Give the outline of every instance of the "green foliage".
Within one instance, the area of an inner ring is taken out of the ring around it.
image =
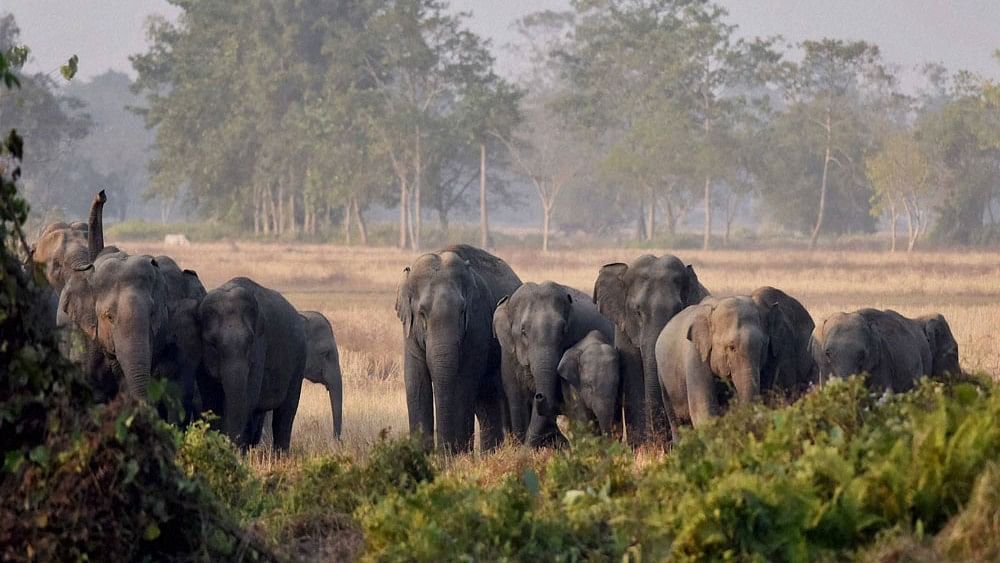
[[[244,463],[239,452],[229,439],[218,432],[211,430],[207,422],[197,421],[180,433],[176,459],[177,464],[190,478],[201,480],[225,506],[230,508],[234,517],[240,520],[246,520],[260,515],[263,508],[262,484]]]

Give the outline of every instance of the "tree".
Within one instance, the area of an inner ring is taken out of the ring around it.
[[[84,215],[87,201],[93,186],[82,189],[70,176],[82,170],[73,170],[65,166],[65,161],[77,142],[88,134],[92,126],[91,120],[83,111],[83,104],[76,98],[60,94],[53,78],[46,74],[26,75],[22,69],[29,53],[28,49],[18,44],[20,31],[12,14],[0,15],[0,54],[5,54],[8,74],[20,88],[0,91],[0,118],[6,126],[17,130],[32,149],[21,162],[25,195],[37,209],[44,209],[57,215]]]
[[[891,238],[890,251],[896,252],[896,222],[900,206],[905,211],[907,219],[908,240],[907,251],[912,251],[919,237],[926,231],[931,181],[931,167],[919,143],[908,133],[898,133],[888,139],[880,151],[866,161],[866,169],[874,190],[872,201],[872,214],[877,217],[888,210],[890,218]]]
[[[790,107],[787,116],[792,119],[793,126],[802,128],[811,153],[819,160],[818,198],[815,208],[815,221],[810,234],[810,248],[815,248],[827,217],[827,210],[833,173],[838,172],[848,186],[863,177],[863,164],[857,149],[862,149],[872,141],[866,139],[865,103],[870,102],[867,96],[880,94],[885,87],[892,84],[893,78],[881,62],[881,55],[877,46],[864,42],[847,42],[831,39],[804,41],[800,45],[804,52],[803,59],[794,69],[786,100]]]

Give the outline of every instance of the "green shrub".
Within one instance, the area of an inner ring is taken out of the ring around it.
[[[200,479],[232,512],[233,516],[243,521],[259,516],[263,508],[262,485],[250,469],[244,464],[239,452],[229,439],[218,432],[211,430],[206,421],[196,421],[179,434],[179,446],[176,457],[177,463],[189,477]]]

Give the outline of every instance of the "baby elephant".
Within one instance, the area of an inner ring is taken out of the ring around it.
[[[339,359],[339,353],[332,328],[328,320],[321,313],[314,311],[306,311],[301,314],[305,322],[307,357],[305,370],[303,374],[304,378],[312,382],[322,384],[327,388],[330,398],[334,434],[336,438],[340,438],[342,426],[342,404],[343,400],[342,385],[342,375]]]
[[[590,423],[604,435],[621,434],[621,405],[619,357],[617,352],[600,331],[594,330],[564,353],[557,369],[561,382],[564,405],[563,412],[573,420]]]
[[[933,315],[916,319],[909,319],[892,310],[878,310],[869,308],[850,313],[836,313],[815,328],[812,345],[813,354],[819,367],[821,380],[831,377],[845,377],[856,374],[868,373],[868,386],[878,390],[905,391],[911,389],[918,378],[924,375],[942,376],[947,372],[959,373],[958,360],[958,349],[947,323],[941,315]]]

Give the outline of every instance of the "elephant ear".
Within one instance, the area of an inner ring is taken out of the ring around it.
[[[514,354],[514,341],[512,331],[511,319],[509,313],[509,296],[504,296],[498,303],[493,316],[493,326],[494,334],[500,344],[502,350],[509,354]]]
[[[597,306],[599,311],[632,336],[633,332],[626,329],[629,315],[626,310],[626,303],[627,289],[624,283],[624,277],[629,268],[627,264],[621,263],[612,263],[603,266],[600,270],[594,287],[594,302]],[[639,330],[635,330],[636,335]]]
[[[687,306],[699,303],[710,294],[700,282],[692,265],[686,265],[685,285],[682,289],[682,297],[684,306]]]
[[[97,340],[98,319],[93,292],[90,282],[90,277],[93,273],[93,265],[77,270],[70,278],[60,295],[59,308],[59,313],[70,320],[93,340]]]
[[[765,315],[769,344],[769,350],[771,357],[778,359],[784,355],[791,356],[805,351],[797,349],[801,346],[789,319],[778,302],[763,303],[762,307]]]
[[[702,361],[708,363],[712,348],[711,321],[711,309],[706,308],[702,311],[698,311],[689,327],[687,335],[687,339],[692,342],[698,352]]]
[[[395,307],[397,314],[403,325],[404,336],[408,338],[411,334],[413,322],[412,297],[412,291],[408,283],[410,271],[410,267],[406,267],[403,271],[402,277],[397,287],[397,291]]]
[[[582,354],[582,349],[576,345],[566,350],[561,359],[557,368],[558,375],[573,387],[579,389],[581,385],[580,374],[580,361]]]

